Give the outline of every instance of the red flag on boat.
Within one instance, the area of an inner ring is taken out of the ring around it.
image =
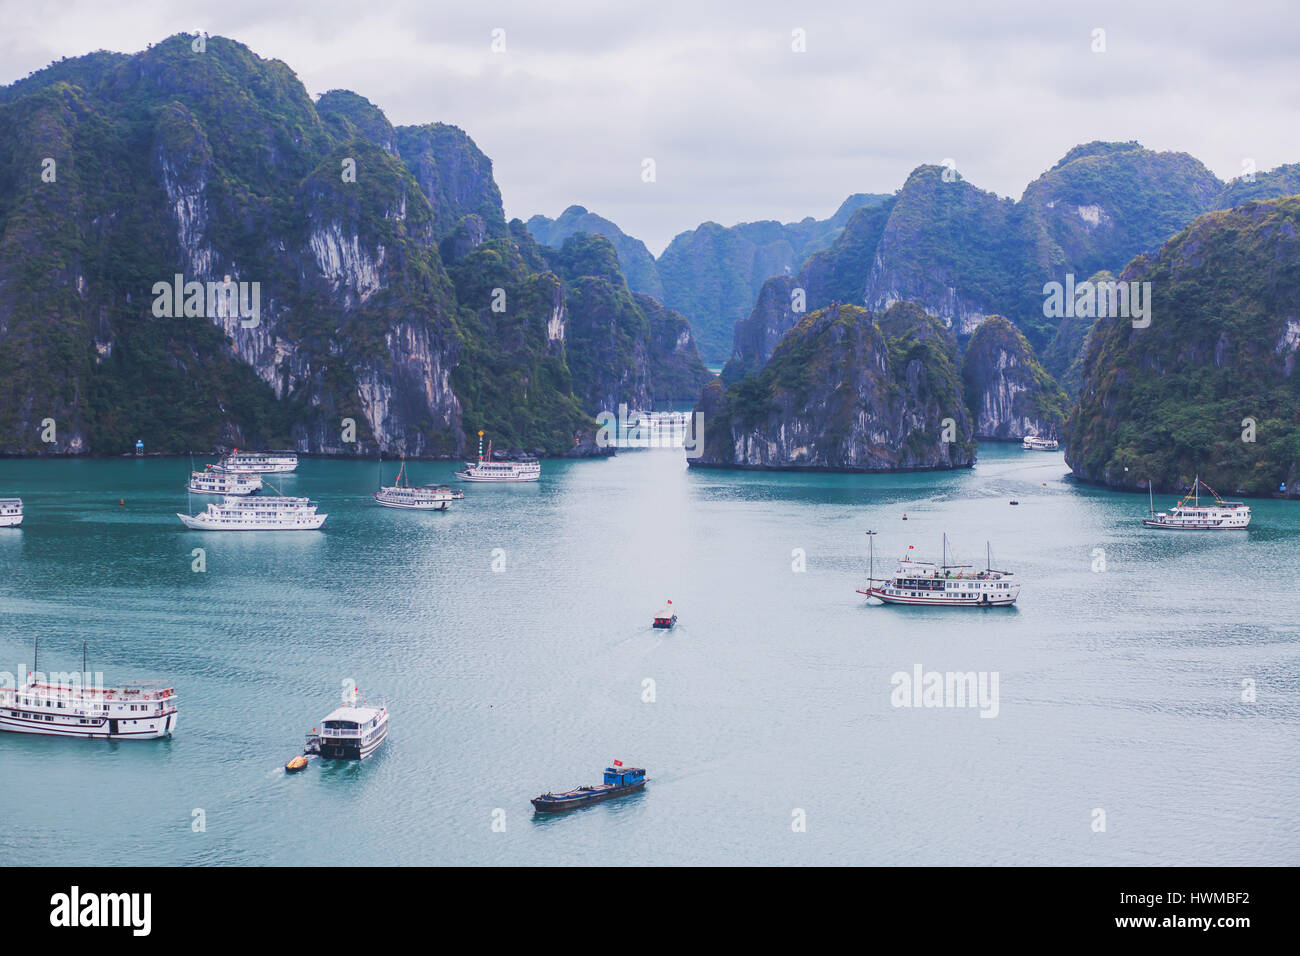
[[[669,600],[667,602],[668,605],[671,605],[673,601]]]
[[[622,762],[619,760],[614,760],[613,762],[614,766],[618,766],[619,767],[623,766]]]
[[[910,550],[914,549],[914,546],[910,545],[908,547],[909,551]]]

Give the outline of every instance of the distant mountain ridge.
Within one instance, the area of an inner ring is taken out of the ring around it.
[[[766,278],[796,270],[809,255],[829,245],[857,209],[884,201],[887,196],[856,193],[845,200],[831,217],[822,221],[810,216],[798,222],[755,221],[725,227],[709,221],[677,235],[656,261],[641,241],[628,236],[615,224],[579,206],[570,206],[555,220],[537,214],[528,220],[528,228],[540,243],[556,246],[579,231],[603,235],[614,243],[630,287],[683,314],[691,323],[703,358],[721,365],[730,353],[734,323],[748,314]]]

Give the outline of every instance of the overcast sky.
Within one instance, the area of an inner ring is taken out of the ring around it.
[[[1238,176],[1246,159],[1262,169],[1300,160],[1300,15],[1285,2],[1084,4],[941,2],[641,2],[556,0],[443,2],[227,0],[218,4],[163,0],[0,1],[0,83],[11,82],[57,58],[102,49],[132,53],[175,32],[202,30],[239,39],[260,55],[289,63],[313,96],[332,88],[350,88],[380,106],[395,125],[440,121],[464,127],[492,160],[508,216],[555,215],[574,202],[606,216],[658,253],[676,233],[701,223],[827,216],[852,192],[893,192],[916,165],[949,160],[973,184],[1012,197],[1074,145],[1096,139],[1137,140],[1154,149],[1189,151],[1222,178]],[[644,159],[654,159],[656,182],[642,182]],[[493,52],[493,30],[504,30],[504,52]],[[795,30],[803,30],[807,52],[795,52]],[[1104,52],[1093,52],[1097,29],[1104,30]]]

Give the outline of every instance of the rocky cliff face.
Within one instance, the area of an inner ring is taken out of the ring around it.
[[[1067,459],[1077,478],[1134,490],[1150,479],[1158,490],[1184,489],[1198,474],[1223,493],[1275,493],[1284,482],[1289,494],[1296,495],[1300,454],[1300,376],[1296,369],[1300,336],[1300,197],[1244,204],[1240,208],[1204,215],[1164,245],[1158,255],[1135,259],[1120,280],[1152,283],[1150,324],[1136,326],[1127,318],[1098,319],[1089,339],[1078,402],[1067,423]]]
[[[568,339],[567,352],[576,396],[589,413],[617,412],[621,403],[636,409],[653,409],[657,401],[692,400],[711,376],[700,361],[689,327],[683,318],[646,296],[632,294],[623,280],[616,251],[605,237],[581,233],[566,239],[560,249],[547,253],[548,262],[565,280],[567,291]]]
[[[807,315],[782,341],[762,371],[725,388],[719,380],[707,385],[697,410],[705,415],[703,455],[689,461],[694,466],[859,471],[922,470],[967,467],[974,463],[975,451],[953,355],[932,326],[900,328],[901,334],[887,340],[864,308],[838,305]]]
[[[63,63],[0,91],[0,453],[121,453],[141,437],[150,450],[180,452],[224,446],[286,446],[313,453],[454,456],[465,452],[467,430],[488,429],[501,446],[564,453],[595,430],[569,367],[567,341],[575,325],[567,287],[523,228],[506,225],[490,162],[460,129],[440,124],[395,129],[372,103],[349,91],[332,91],[313,104],[289,68],[222,37],[209,38],[202,50],[178,35],[136,56],[98,55]],[[601,380],[672,381],[689,365],[690,341],[673,350],[651,345],[651,324],[636,306],[640,352],[607,355]],[[608,318],[581,307],[575,321],[580,332]],[[357,442],[345,441],[351,419]]]
[[[922,166],[912,173],[900,192],[872,259],[862,299],[870,309],[882,310],[897,301],[914,301],[945,321],[960,336],[969,336],[998,303],[1011,296],[1014,270],[1007,265],[1022,259],[1022,239],[1017,228],[1014,203],[978,189],[939,166]]]
[[[1055,436],[1064,424],[1068,398],[1038,361],[1028,341],[1004,316],[989,316],[971,336],[965,353],[962,370],[967,406],[973,418],[975,438],[983,440],[1020,441],[1027,435]]]

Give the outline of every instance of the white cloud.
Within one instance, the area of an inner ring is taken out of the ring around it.
[[[1262,169],[1300,159],[1293,63],[1300,17],[1283,2],[1253,3],[1242,14],[1209,2],[1148,5],[1112,1],[1061,11],[1039,3],[914,2],[874,11],[854,1],[806,5],[776,2],[616,4],[605,2],[427,3],[261,2],[235,0],[219,5],[136,0],[107,4],[82,0],[39,9],[23,0],[1,0],[0,81],[9,82],[53,60],[102,48],[133,52],[174,32],[198,29],[237,38],[262,56],[283,59],[315,95],[332,88],[350,88],[379,104],[395,124],[445,121],[464,127],[492,159],[509,216],[555,215],[572,202],[587,205],[659,251],[673,235],[698,223],[828,215],[849,192],[893,192],[917,164],[952,158],[970,182],[1012,197],[1072,146],[1093,139],[1137,139],[1150,147],[1190,151],[1222,177],[1237,175],[1248,156]],[[658,182],[641,183],[640,162],[646,156],[657,160]],[[507,53],[491,53],[491,30],[505,28]],[[791,30],[805,29],[808,53],[791,52]],[[1092,29],[1106,29],[1106,53],[1091,53]]]

